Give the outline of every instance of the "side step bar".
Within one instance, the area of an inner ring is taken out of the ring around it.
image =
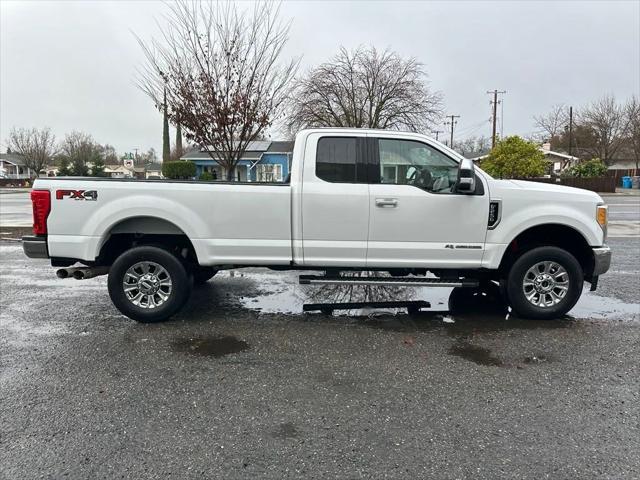
[[[333,303],[303,304],[303,312],[320,311],[325,314],[330,314],[335,310],[346,310],[368,308],[406,308],[409,314],[414,314],[419,313],[422,308],[428,308],[432,305],[426,301],[383,301],[379,302],[357,302]]]
[[[440,287],[475,287],[479,286],[479,282],[474,279],[452,280],[428,278],[410,277],[357,277],[335,276],[299,275],[299,284],[311,284],[374,285],[397,286],[417,286]]]

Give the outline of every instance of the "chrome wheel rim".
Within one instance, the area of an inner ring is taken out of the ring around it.
[[[131,266],[125,273],[122,285],[126,298],[135,306],[146,309],[152,309],[160,307],[170,298],[172,291],[172,282],[171,277],[166,269],[157,263],[149,261],[142,261]]]
[[[522,286],[525,297],[529,302],[535,306],[542,308],[553,307],[562,301],[565,297],[568,291],[570,282],[568,273],[562,265],[552,261],[543,261],[537,263],[528,269],[524,277]]]

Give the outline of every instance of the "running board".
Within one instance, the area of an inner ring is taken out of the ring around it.
[[[357,302],[333,303],[303,304],[303,312],[320,311],[325,314],[330,314],[335,310],[347,310],[369,308],[406,308],[409,314],[414,314],[419,313],[422,308],[430,308],[431,304],[426,301],[383,301],[379,302]]]
[[[479,287],[479,282],[474,279],[452,280],[429,278],[405,277],[359,277],[299,275],[299,284],[311,284],[372,285],[397,286],[417,286],[440,287]]]

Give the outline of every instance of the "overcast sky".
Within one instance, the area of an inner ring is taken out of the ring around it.
[[[446,113],[461,115],[456,132],[456,138],[490,133],[490,106],[487,91],[495,88],[508,91],[504,98],[504,134],[530,134],[534,129],[532,115],[543,113],[556,103],[579,106],[605,94],[614,94],[620,101],[640,91],[640,1],[516,1],[402,2],[394,1],[318,2],[290,1],[283,4],[282,13],[293,20],[286,56],[303,56],[302,70],[331,58],[342,45],[348,48],[371,44],[381,49],[390,48],[405,56],[414,56],[425,65],[432,87],[444,94]],[[0,142],[2,152],[11,127],[51,127],[58,139],[73,129],[91,133],[98,142],[113,144],[119,153],[152,147],[161,152],[162,118],[150,101],[134,84],[134,72],[143,57],[131,30],[148,39],[159,32],[155,23],[167,6],[155,1],[91,1],[77,2],[0,0]]]

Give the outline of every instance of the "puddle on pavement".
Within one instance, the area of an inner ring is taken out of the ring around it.
[[[291,439],[299,437],[299,432],[295,425],[291,422],[287,422],[279,425],[277,429],[272,433],[273,438],[287,439]]]
[[[545,355],[532,355],[524,358],[524,363],[527,364],[534,364],[545,363],[549,360],[548,359]]]
[[[206,336],[208,337],[186,338],[177,340],[172,343],[172,350],[181,353],[187,353],[199,356],[210,356],[216,358],[223,357],[227,355],[244,351],[249,349],[249,344],[232,336]]]
[[[455,344],[449,348],[448,353],[452,355],[460,357],[473,362],[479,365],[486,366],[503,366],[503,361],[498,357],[493,355],[492,351],[489,349],[473,345],[467,342],[461,342]]]
[[[242,281],[246,282],[245,294],[238,298],[243,307],[263,313],[300,315],[304,303],[382,301],[390,300],[427,301],[432,305],[424,314],[438,315],[438,321],[454,324],[461,321],[494,322],[505,323],[506,319],[512,327],[519,323],[524,328],[528,325],[543,325],[547,328],[554,326],[567,327],[573,319],[629,321],[640,321],[640,305],[626,303],[614,298],[600,296],[588,291],[588,285],[578,303],[564,320],[550,322],[533,322],[514,318],[505,307],[498,302],[484,300],[474,304],[471,310],[467,306],[456,310],[455,314],[449,312],[449,301],[453,288],[359,286],[353,285],[299,285],[297,272],[262,272],[244,271],[242,275]],[[406,309],[371,309],[366,308],[355,310],[336,310],[333,315],[356,317],[366,316],[370,318],[381,317],[406,313]],[[232,275],[228,272],[221,272],[216,278],[215,288],[225,288],[225,283]],[[238,279],[237,271],[233,276]]]

